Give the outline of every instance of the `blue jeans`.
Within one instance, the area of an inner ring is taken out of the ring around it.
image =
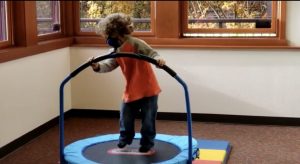
[[[150,148],[154,146],[154,141],[156,134],[156,128],[155,124],[158,106],[157,104],[158,96],[153,96],[151,97],[146,97],[132,102],[126,103],[123,102],[121,107],[120,116],[120,133],[119,142],[122,143],[131,144],[135,134],[135,124],[134,122],[137,115],[140,111],[142,124],[140,132],[141,136],[140,145]]]

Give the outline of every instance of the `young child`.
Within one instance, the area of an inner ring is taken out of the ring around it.
[[[156,126],[155,124],[158,106],[157,104],[158,96],[161,91],[150,63],[137,59],[125,57],[109,59],[97,63],[93,62],[94,58],[90,58],[91,66],[95,72],[101,72],[99,73],[109,72],[120,66],[123,74],[126,80],[126,87],[123,96],[123,100],[120,113],[120,134],[118,146],[120,149],[132,143],[135,133],[134,125],[135,117],[139,111],[141,114],[142,124],[140,132],[141,136],[139,152],[148,152],[154,145],[154,141],[156,134]],[[97,32],[105,38],[109,44],[115,47],[116,52],[125,52],[142,54],[148,56],[157,60],[159,66],[163,66],[165,62],[146,42],[130,35],[133,31],[133,24],[130,17],[121,13],[117,13],[109,15],[98,23]]]

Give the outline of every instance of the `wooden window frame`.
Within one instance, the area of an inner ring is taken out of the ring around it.
[[[9,5],[9,21],[8,25],[10,32],[10,38],[8,42],[4,44],[0,44],[0,46],[4,45],[8,47],[0,47],[0,63],[57,49],[72,46],[97,47],[107,47],[107,45],[103,39],[95,34],[84,34],[78,33],[79,23],[79,16],[78,16],[79,7],[77,1],[63,1],[61,17],[62,17],[61,22],[65,24],[62,28],[63,35],[57,36],[50,36],[47,38],[40,38],[37,36],[36,11],[35,1],[7,1]],[[182,37],[182,6],[185,1],[156,1],[152,4],[155,11],[152,11],[153,25],[153,34],[150,35],[134,33],[133,35],[138,37],[144,40],[155,48],[210,48],[233,49],[296,49],[300,49],[300,47],[292,47],[287,44],[285,31],[286,15],[286,1],[281,1],[280,9],[278,22],[276,28],[279,35],[275,38],[186,38]],[[76,5],[78,6],[78,9],[76,13]]]
[[[264,38],[256,37],[258,38],[192,38],[188,38],[182,36],[184,29],[182,25],[184,20],[184,15],[183,9],[186,1],[157,1],[154,3],[155,7],[155,19],[152,21],[155,22],[155,35],[153,36],[139,35],[133,32],[133,35],[138,37],[144,40],[152,46],[155,47],[167,47],[190,48],[212,48],[210,47],[219,48],[257,48],[261,47],[274,48],[287,47],[288,45],[285,37],[286,3],[285,1],[280,1],[280,12],[276,12],[278,19],[275,28],[277,35],[276,37]],[[106,45],[102,38],[94,34],[84,35],[78,35],[74,37],[75,42],[76,46],[104,46]],[[74,15],[75,18],[79,19],[79,15]],[[259,29],[263,31],[266,29]],[[75,24],[75,26],[79,26]]]
[[[273,48],[284,47],[288,46],[285,36],[286,10],[286,1],[280,1],[280,12],[277,12],[278,16],[277,24],[275,28],[278,29],[277,33],[277,37],[271,38],[186,38],[182,36],[184,30],[181,25],[184,20],[183,18],[185,14],[183,12],[182,7],[184,7],[184,3],[188,3],[185,1],[180,2],[176,1],[158,1],[156,5],[157,10],[156,21],[157,25],[157,29],[156,38],[143,38],[147,41],[155,46],[160,47],[180,47],[193,48],[191,47],[200,48],[212,48],[210,47],[219,48],[255,48],[264,47]],[[181,18],[181,20],[176,21],[171,19],[175,17]]]
[[[25,57],[57,49],[71,46],[73,42],[73,27],[71,22],[73,17],[72,12],[72,1],[64,1],[65,10],[63,16],[64,18],[70,18],[65,20],[65,27],[61,30],[65,31],[65,35],[58,37],[60,38],[51,36],[48,38],[39,39],[37,34],[36,13],[36,6],[35,1],[10,1],[11,5],[11,21],[9,25],[11,27],[12,35],[11,42],[12,44],[7,47],[0,49],[0,63]]]

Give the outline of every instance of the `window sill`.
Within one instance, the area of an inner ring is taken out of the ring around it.
[[[231,48],[252,47],[277,47],[288,46],[287,41],[285,40],[281,40],[274,38],[140,38],[144,40],[148,43],[154,46],[155,45],[168,47],[170,46],[174,47],[201,48]]]
[[[204,49],[202,48],[227,49],[300,49],[300,46],[289,46],[286,40],[281,40],[274,38],[216,38],[166,38],[144,37],[138,37],[142,39],[154,48],[199,48]],[[75,37],[75,43],[71,46],[78,47],[107,47],[107,45],[101,37],[90,37],[82,36],[80,37]]]
[[[24,47],[26,46],[20,47],[12,47],[0,50],[0,63],[9,61],[17,59],[24,57],[30,56],[41,53],[57,49],[71,46],[73,42],[73,38],[71,37],[66,37],[68,38],[63,38],[52,40],[39,42],[37,45],[30,46]]]
[[[207,38],[203,39],[197,38],[166,38],[144,37],[138,37],[145,41],[154,48],[187,48],[210,49],[283,49],[300,50],[300,46],[289,46],[286,40],[273,39],[267,38],[248,38],[250,39],[232,38],[228,39],[224,38]],[[46,41],[39,42],[37,45],[24,47],[15,47],[0,49],[0,63],[9,61],[45,52],[61,48],[68,47],[107,47],[103,38],[95,36],[82,36],[78,37],[68,37]]]

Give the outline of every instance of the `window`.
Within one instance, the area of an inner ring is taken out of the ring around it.
[[[102,17],[103,18],[112,13],[121,12],[131,16],[133,18],[135,31],[137,33],[149,34],[153,34],[154,26],[152,20],[151,22],[153,12],[151,11],[152,7],[151,7],[154,2],[148,1],[79,1],[79,13],[80,21],[79,25],[80,29],[79,28],[79,33],[94,32],[94,27]]]
[[[287,46],[287,42],[285,38],[285,21],[286,1],[151,1],[150,6],[150,19],[150,28],[151,32],[147,32],[144,28],[141,33],[138,29],[132,34],[141,38],[151,45],[159,47],[225,47],[274,46]],[[78,25],[73,26],[76,30],[75,42],[78,44],[104,44],[103,40],[91,32],[93,28],[99,19],[112,12],[118,12],[127,9],[124,1],[119,1],[91,2],[81,1],[77,3],[79,12],[74,18],[78,18]],[[144,19],[146,17],[137,17],[137,21]],[[126,3],[135,4],[134,0]],[[97,13],[96,15],[87,16],[88,14]],[[88,21],[94,19],[94,23]],[[116,7],[112,4],[118,4]],[[104,6],[101,7],[101,2]]]
[[[10,17],[9,10],[10,12],[9,2],[5,1],[0,1],[0,47],[5,47],[9,45],[11,41],[10,28]]]
[[[103,38],[96,35],[93,29],[97,22],[108,14],[115,12],[123,12],[130,15],[134,18],[135,30],[132,34],[141,38],[154,47],[179,47],[188,48],[192,47],[203,48],[211,47],[216,48],[247,48],[251,47],[256,48],[290,48],[285,37],[286,9],[286,1],[0,1],[0,63],[19,58],[73,45],[80,46],[107,46]]]
[[[184,13],[183,22],[185,22],[183,25],[183,36],[188,37],[257,37],[276,37],[277,35],[276,27],[278,18],[277,17],[278,1],[189,1],[184,3]]]
[[[8,38],[7,37],[8,32],[7,29],[8,29],[7,26],[7,8],[6,1],[1,1],[0,4],[0,19],[1,17],[0,21],[1,25],[0,23],[0,41],[7,41]]]
[[[4,43],[0,41],[0,63],[16,59],[23,57],[29,56],[56,49],[70,46],[73,42],[73,22],[72,18],[73,2],[71,1],[6,1],[7,9],[7,24],[8,28],[7,33],[8,41]],[[46,18],[42,21],[48,22],[44,24],[39,22],[40,18]],[[71,19],[66,24],[64,17]],[[60,24],[59,28],[52,26],[57,23]],[[44,7],[49,6],[42,10],[38,7]],[[36,14],[41,12],[44,14]],[[2,22],[2,16],[0,22]],[[4,1],[0,1],[2,3]]]
[[[47,34],[60,33],[61,31],[60,9],[60,2],[58,1],[36,1],[36,8],[37,24],[37,28],[38,36],[46,35]]]

